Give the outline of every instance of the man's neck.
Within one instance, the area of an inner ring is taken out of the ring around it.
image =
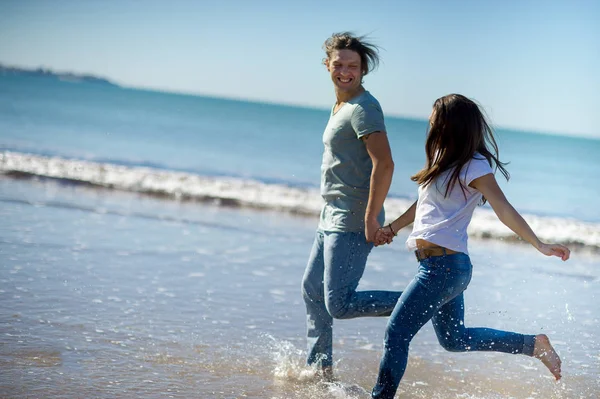
[[[340,91],[336,90],[336,100],[337,104],[345,103],[354,98],[366,91],[362,85],[355,90],[353,91]]]

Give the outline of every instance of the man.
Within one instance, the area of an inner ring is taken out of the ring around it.
[[[363,274],[368,255],[374,245],[386,242],[380,229],[384,219],[383,204],[391,183],[394,165],[386,132],[382,110],[378,102],[363,86],[363,78],[379,64],[377,47],[347,32],[332,35],[323,45],[326,55],[324,63],[331,77],[335,89],[336,101],[323,135],[324,151],[322,164],[321,193],[325,201],[312,250],[302,282],[302,291],[307,310],[308,364],[326,379],[332,378],[332,318],[341,319],[370,316],[389,316],[402,292],[380,291],[355,291]]]

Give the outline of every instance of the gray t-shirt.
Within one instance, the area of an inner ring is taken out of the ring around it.
[[[335,114],[332,109],[329,121],[323,135],[324,150],[321,171],[321,194],[325,202],[320,218],[319,229],[324,231],[345,232],[353,232],[364,231],[364,217],[369,197],[370,181],[372,169],[372,162],[361,137],[377,131],[386,132],[383,113],[378,102],[369,92],[366,91],[343,105]],[[385,216],[383,208],[378,216],[379,223],[383,224]]]

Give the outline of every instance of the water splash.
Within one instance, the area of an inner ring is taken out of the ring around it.
[[[571,312],[570,312],[568,303],[565,303],[565,308],[567,316],[567,320],[571,322],[574,321],[575,321],[575,319]]]

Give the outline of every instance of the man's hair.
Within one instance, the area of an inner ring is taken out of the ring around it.
[[[324,42],[323,47],[326,54],[327,58],[323,60],[325,64],[327,59],[329,59],[334,51],[347,49],[348,50],[354,51],[359,54],[361,61],[361,67],[363,75],[366,75],[378,67],[380,61],[378,52],[380,47],[366,41],[365,40],[366,36],[356,36],[350,32],[341,32],[339,33],[335,33]]]

